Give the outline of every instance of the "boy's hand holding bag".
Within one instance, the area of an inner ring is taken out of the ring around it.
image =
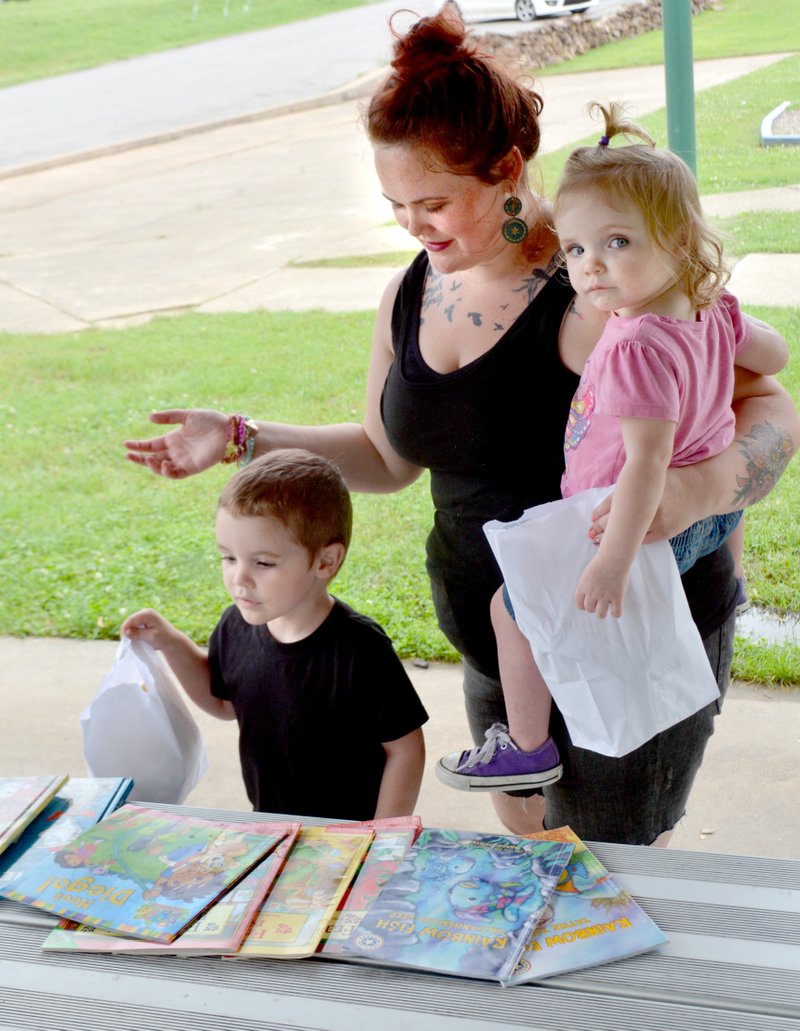
[[[171,680],[157,652],[149,644],[124,637],[120,643],[112,670],[105,678],[81,717],[84,754],[90,776],[129,776],[134,782],[130,800],[181,804],[201,779],[208,766],[206,751],[200,730],[178,689]]]

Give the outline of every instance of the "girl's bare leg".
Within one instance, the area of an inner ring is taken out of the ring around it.
[[[523,835],[540,832],[544,829],[545,803],[543,796],[539,795],[533,795],[529,797],[517,797],[502,793],[492,792],[491,797],[496,812],[499,818],[508,831],[514,834]]]
[[[500,677],[504,696],[510,736],[519,749],[526,752],[533,751],[541,746],[548,739],[551,702],[549,690],[536,665],[529,643],[507,610],[503,599],[501,587],[491,600],[491,618],[497,641]]]

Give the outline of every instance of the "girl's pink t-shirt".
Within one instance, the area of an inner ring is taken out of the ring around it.
[[[566,470],[561,484],[564,498],[581,490],[615,483],[625,462],[620,417],[640,417],[675,421],[676,427],[672,466],[690,465],[725,450],[733,438],[735,420],[732,411],[735,360],[752,342],[752,327],[742,316],[738,301],[726,292],[713,308],[700,310],[694,322],[647,314],[633,319],[612,315],[586,364],[571,406],[565,440]]]

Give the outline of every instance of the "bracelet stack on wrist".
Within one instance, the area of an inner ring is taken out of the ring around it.
[[[240,467],[246,466],[251,460],[253,456],[258,426],[256,422],[247,416],[240,413],[229,415],[227,429],[227,438],[225,448],[221,462],[226,465],[236,463]]]

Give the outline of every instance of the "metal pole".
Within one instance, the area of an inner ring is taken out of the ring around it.
[[[662,0],[662,7],[667,116],[668,146],[686,162],[696,175],[697,170],[696,149],[691,13],[691,0]]]

